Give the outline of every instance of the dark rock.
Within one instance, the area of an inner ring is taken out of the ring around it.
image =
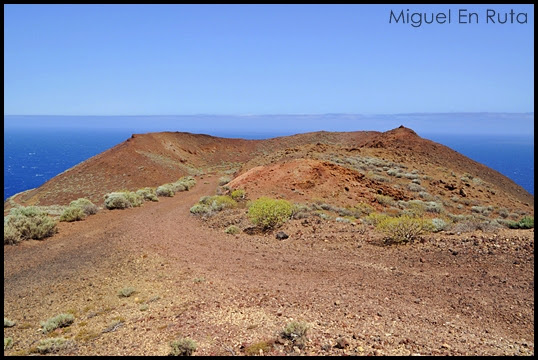
[[[459,193],[462,197],[466,197],[467,195],[464,189],[462,188],[460,188]]]
[[[280,231],[276,233],[276,238],[280,240],[286,239],[289,238],[289,234],[288,236],[285,232],[282,231]]]

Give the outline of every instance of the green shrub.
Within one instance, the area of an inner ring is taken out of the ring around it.
[[[234,225],[230,225],[223,231],[228,234],[232,234],[232,235],[240,233],[240,228]]]
[[[396,218],[388,217],[377,224],[376,229],[383,231],[388,237],[385,243],[403,243],[412,242],[425,232],[432,229],[431,223],[424,219],[403,215]]]
[[[170,345],[171,347],[170,356],[190,356],[196,351],[197,347],[197,345],[195,341],[189,338],[183,338],[179,340],[171,342]]]
[[[286,222],[292,216],[292,205],[287,201],[282,199],[278,200],[265,197],[261,197],[252,203],[248,209],[248,216],[251,222],[258,226],[260,226],[265,229],[274,228],[280,226]]]
[[[124,287],[118,291],[118,296],[121,297],[130,297],[135,291],[136,290],[132,287]]]
[[[525,217],[523,218],[517,222],[510,222],[508,225],[509,228],[514,229],[529,229],[534,228],[534,218],[532,217]]]
[[[92,215],[97,213],[98,209],[96,205],[92,203],[89,199],[83,198],[79,198],[79,199],[72,201],[69,205],[69,207],[77,207],[84,211],[85,215]]]
[[[231,192],[231,198],[236,201],[243,200],[245,197],[245,191],[241,189],[236,189]]]
[[[222,176],[224,177],[220,177],[218,181],[218,185],[221,186],[225,185],[231,181],[232,179],[231,177],[227,176]]]
[[[74,322],[74,317],[72,314],[66,313],[62,313],[41,323],[43,333],[48,333],[58,328],[62,327],[66,327],[70,325]]]
[[[140,189],[136,191],[136,194],[142,197],[144,201],[154,201],[154,202],[158,201],[158,199],[155,188],[150,187],[146,187]]]
[[[444,220],[439,218],[435,218],[431,220],[431,221],[433,229],[432,231],[434,232],[438,232],[447,229],[449,224]]]
[[[16,244],[22,240],[21,237],[21,233],[14,225],[10,223],[6,223],[6,218],[4,218],[4,244],[11,245]]]
[[[180,178],[180,179],[173,183],[173,185],[178,186],[178,189],[181,188],[183,188],[183,190],[178,190],[179,191],[187,191],[191,188],[196,184],[196,180],[191,176],[187,176]]]
[[[231,198],[230,196],[222,195],[216,195],[212,197],[211,198],[211,209],[214,211],[222,211],[220,210],[235,208],[237,205],[236,201]]]
[[[364,221],[368,224],[375,226],[377,226],[379,223],[387,218],[389,218],[389,216],[385,214],[374,212],[373,212],[364,218]]]
[[[12,327],[16,325],[17,324],[13,321],[9,320],[9,319],[4,317],[4,328],[7,327]]]
[[[44,354],[56,352],[66,347],[68,343],[68,340],[62,337],[59,337],[55,338],[49,338],[41,340],[39,342],[36,348],[35,347],[37,353]]]
[[[120,192],[115,192],[109,193],[105,195],[105,207],[108,209],[122,209],[134,207],[137,207],[141,205],[143,201],[143,197],[142,196],[130,191],[124,191]]]
[[[199,204],[196,204],[190,208],[190,212],[195,215],[210,215],[213,213],[212,212],[211,208],[207,205],[198,203]]]
[[[4,350],[9,349],[11,346],[12,348],[13,343],[13,339],[10,337],[6,338],[5,336],[4,338]]]
[[[87,216],[85,212],[79,207],[74,206],[70,206],[65,209],[63,213],[61,214],[60,219],[61,223],[63,221],[70,222],[84,220]]]
[[[282,333],[283,337],[291,340],[295,345],[303,345],[306,341],[307,332],[309,328],[308,324],[304,322],[294,321],[288,323],[284,329]]]
[[[39,240],[51,236],[57,232],[57,222],[50,218],[47,213],[34,206],[27,207],[19,207],[11,209],[9,215],[4,217],[4,244],[13,244],[23,240],[34,239]]]
[[[427,212],[434,213],[441,213],[443,210],[443,205],[440,203],[434,201],[430,201],[425,203],[425,209]]]
[[[376,201],[380,204],[382,205],[389,206],[394,205],[394,199],[390,196],[389,196],[377,194],[375,196]]]
[[[417,192],[426,191],[424,190],[426,189],[419,185],[414,183],[409,183],[407,187],[410,191]]]
[[[366,216],[370,214],[375,211],[374,207],[372,205],[362,202],[361,202],[357,204],[351,209],[354,211],[354,215],[357,217],[362,217],[366,215]]]
[[[157,196],[166,197],[173,197],[175,193],[171,184],[166,184],[159,186],[156,190],[156,194]]]

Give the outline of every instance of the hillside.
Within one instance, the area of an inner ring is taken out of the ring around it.
[[[46,351],[60,355],[170,355],[171,342],[188,337],[198,344],[194,355],[534,355],[534,229],[508,229],[506,224],[534,214],[534,197],[504,176],[444,146],[422,138],[410,129],[402,127],[385,132],[310,133],[265,140],[228,139],[185,133],[136,134],[128,140],[64,172],[37,189],[18,194],[4,203],[5,214],[16,205],[38,205],[50,212],[80,197],[90,198],[100,209],[81,221],[57,223],[58,232],[42,240],[28,240],[4,246],[4,355],[31,355]],[[122,210],[108,210],[104,205],[104,194],[124,189],[134,190],[173,182],[186,175],[193,176],[194,187]],[[427,231],[408,244],[388,246],[385,235],[372,221],[382,216],[395,217],[409,213],[447,226],[437,231]],[[281,226],[270,230],[254,226],[247,208],[260,196],[288,200],[295,211]],[[74,322],[45,333],[42,323],[59,314],[72,314]],[[305,336],[285,334],[293,323],[308,327]],[[194,205],[207,212],[193,213]],[[219,200],[231,207],[217,207]],[[135,293],[123,297],[129,288]]]

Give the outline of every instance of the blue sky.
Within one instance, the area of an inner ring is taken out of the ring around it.
[[[142,5],[4,5],[4,115],[177,115],[200,114],[256,115],[267,114],[320,114],[333,113],[372,114],[482,112],[534,113],[534,9],[533,5],[459,5]],[[389,24],[390,11],[397,13],[408,9],[412,12],[452,12],[452,24],[425,24],[416,28],[408,24]],[[486,9],[502,13],[511,11],[527,13],[527,24],[486,24]],[[478,12],[479,24],[459,24],[456,17],[459,9]]]

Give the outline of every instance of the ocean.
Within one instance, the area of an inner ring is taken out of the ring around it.
[[[101,130],[83,129],[8,129],[4,128],[4,200],[19,192],[38,187],[53,177],[85,160],[106,150],[128,139],[132,132],[128,130],[114,129]],[[530,193],[534,195],[534,135],[524,136],[479,136],[428,134],[419,134],[423,137],[445,145],[472,159],[484,164],[500,172],[510,178]],[[213,134],[217,136],[227,136],[236,138],[259,139],[280,136],[286,134],[235,134]]]

